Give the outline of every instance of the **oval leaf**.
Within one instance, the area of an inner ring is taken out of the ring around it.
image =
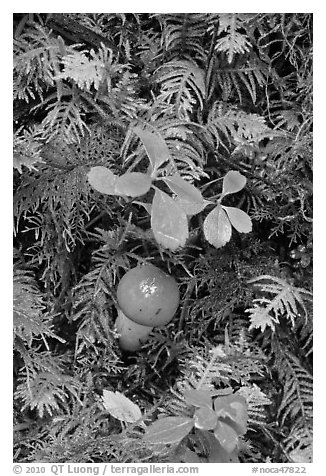
[[[208,205],[209,201],[204,200],[200,203],[191,202],[179,197],[180,196],[176,196],[174,199],[179,207],[187,214],[185,215],[191,216],[195,215],[199,213]]]
[[[204,221],[204,226],[203,226],[205,237],[210,244],[217,248],[221,248],[230,240],[232,232],[232,228],[230,222],[226,213],[221,206],[222,205],[217,205],[207,216]]]
[[[151,178],[147,175],[143,173],[137,172],[128,172],[117,178],[115,186],[116,193],[120,195],[125,195],[129,196],[134,197],[140,196],[145,194],[149,191],[151,184]]]
[[[148,427],[144,436],[143,435],[143,440],[150,443],[157,444],[168,444],[177,443],[181,441],[192,429],[194,425],[193,419],[188,418],[184,417],[167,417],[158,420]]]
[[[151,225],[156,240],[163,246],[173,251],[184,245],[188,236],[188,226],[187,217],[185,213],[176,203],[171,197],[164,192],[157,190],[156,189],[152,204],[151,215]]]
[[[243,233],[248,233],[252,231],[252,223],[251,219],[247,213],[240,209],[233,207],[229,207],[223,206],[224,211],[225,210],[232,225],[238,232]]]
[[[110,195],[116,195],[115,186],[116,181],[117,177],[112,171],[107,168],[103,166],[96,166],[91,168],[87,175],[89,183],[93,188],[99,192]]]
[[[125,396],[119,392],[112,392],[107,390],[103,390],[103,394],[102,398],[105,409],[110,413],[113,417],[125,422],[132,423],[138,421],[142,416],[141,411],[138,405],[135,404]]]
[[[229,453],[221,446],[219,442],[216,438],[214,433],[209,432],[205,432],[205,439],[209,446],[208,455],[209,453],[208,460],[209,463],[239,463],[239,460],[237,456],[238,451],[236,448],[233,452]]]
[[[201,390],[191,389],[189,390],[185,390],[183,393],[186,403],[197,407],[206,407],[211,408],[212,406],[212,395],[209,389],[207,390]]]
[[[216,438],[219,442],[223,449],[229,453],[230,453],[235,450],[236,447],[238,442],[238,436],[234,429],[224,422],[218,421],[217,425],[214,431],[214,434]]]
[[[245,177],[237,171],[229,171],[225,176],[223,180],[223,184],[222,195],[225,195],[235,193],[241,190],[245,186],[246,182],[246,177]]]
[[[133,130],[141,140],[145,148],[146,152],[148,156],[154,172],[159,166],[165,162],[170,159],[170,155],[168,147],[165,141],[161,135],[157,132],[153,132],[148,130],[145,130],[138,126],[135,126]]]
[[[149,203],[142,202],[138,201],[133,201],[134,204],[137,204],[141,206],[146,210],[148,214],[151,214],[151,209],[152,205]]]
[[[181,177],[175,173],[175,175],[161,179],[170,187],[171,191],[180,197],[180,198],[189,202],[201,204],[203,203],[203,198],[201,193],[199,189],[198,189],[191,183],[186,181]]]
[[[215,428],[217,424],[218,420],[216,413],[211,409],[206,407],[201,407],[196,410],[193,418],[194,418],[195,425],[198,429],[207,430],[211,430]]]
[[[243,435],[246,433],[247,429],[248,412],[246,403],[244,404],[241,403],[237,401],[230,403],[231,408],[236,411],[236,415],[231,417],[229,424],[237,433],[239,435]]]

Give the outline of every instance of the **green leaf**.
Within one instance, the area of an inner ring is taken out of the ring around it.
[[[202,462],[199,456],[193,451],[186,447],[179,456],[178,460],[176,461],[169,461],[171,462],[180,463],[180,462],[189,464],[193,463],[197,464]]]
[[[230,240],[232,232],[232,228],[230,222],[226,213],[219,203],[207,216],[204,221],[203,229],[205,237],[210,244],[217,248],[221,248]]]
[[[209,202],[204,199],[199,189],[198,189],[192,184],[186,181],[181,177],[177,173],[175,175],[168,177],[162,179],[169,187],[172,192],[176,195],[175,200],[180,207],[186,214],[191,216],[196,214],[202,211],[206,206]]]
[[[201,212],[210,202],[204,199],[201,203],[197,203],[189,201],[178,196],[177,195],[174,199],[178,206],[185,212],[187,216],[192,216],[197,214]]]
[[[246,433],[246,428],[248,416],[247,409],[247,404],[246,399],[241,395],[237,394],[233,394],[227,396],[219,397],[214,400],[214,409],[219,419],[231,426],[239,435]]]
[[[133,201],[134,204],[137,204],[141,206],[146,210],[149,215],[151,214],[151,210],[152,206],[151,203],[147,203],[139,201],[135,201],[137,200]]]
[[[168,444],[177,443],[181,441],[192,429],[194,425],[193,419],[188,418],[184,417],[167,417],[158,420],[148,427],[144,436],[142,440],[154,444]]]
[[[212,396],[210,390],[206,390],[200,389],[202,390],[189,389],[191,390],[184,390],[183,394],[185,398],[185,402],[190,405],[192,405],[198,407],[205,407],[212,408]]]
[[[240,209],[233,207],[229,207],[223,206],[221,207],[225,210],[232,225],[238,232],[243,233],[248,233],[252,231],[252,223],[251,219],[248,214]]]
[[[246,177],[245,177],[237,171],[229,171],[225,176],[223,180],[223,185],[222,194],[223,196],[229,194],[235,193],[243,189],[246,183]]]
[[[202,432],[204,435],[206,442],[205,442],[209,449],[208,452],[208,463],[239,463],[238,454],[238,449],[236,448],[230,453],[225,450],[221,445],[212,432],[207,431],[203,430]]]
[[[193,417],[194,419],[195,425],[198,429],[205,430],[211,430],[215,428],[217,424],[218,420],[216,413],[210,408],[205,407],[201,407],[196,410]]]
[[[109,391],[104,389],[102,398],[105,409],[115,418],[119,419],[121,421],[132,423],[138,421],[142,416],[141,411],[138,405],[135,404],[121,393],[116,391],[116,392]]]
[[[164,162],[170,159],[170,155],[168,147],[165,141],[161,135],[157,132],[153,132],[142,128],[137,126],[133,129],[135,133],[142,141],[151,164],[154,173]]]
[[[236,415],[229,418],[232,421],[228,421],[228,423],[238,434],[239,435],[243,435],[246,433],[247,429],[247,423],[248,417],[247,404],[244,398],[243,397],[243,402],[237,401],[232,402],[231,401],[230,406],[236,413]]]
[[[235,400],[234,399],[234,394],[229,395],[225,396],[220,396],[215,399],[214,400],[213,406],[216,413],[218,417],[235,416],[236,414],[235,410],[230,407],[230,403]]]
[[[143,173],[137,172],[128,172],[117,178],[115,186],[116,193],[120,195],[125,195],[129,196],[134,197],[140,196],[146,194],[149,190],[151,186],[151,178],[147,175]]]
[[[156,240],[164,247],[174,251],[185,244],[186,240],[188,237],[188,226],[187,217],[185,213],[170,196],[160,190],[156,190],[153,200],[151,212],[151,225]]]
[[[186,181],[181,177],[176,174],[175,175],[163,178],[162,180],[168,185],[172,192],[179,196],[180,198],[189,202],[201,204],[203,203],[203,198],[201,193],[199,189],[198,189],[191,183]]]
[[[218,421],[214,431],[214,434],[216,438],[219,442],[222,447],[229,453],[230,453],[235,450],[236,447],[238,443],[238,436],[235,430],[225,423],[220,421]]]
[[[103,166],[96,166],[91,168],[87,175],[90,185],[96,190],[101,193],[112,195],[116,195],[115,186],[116,181],[117,177],[112,171],[107,168]]]

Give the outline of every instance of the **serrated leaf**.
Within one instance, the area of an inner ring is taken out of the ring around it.
[[[37,170],[37,169],[34,164],[39,163],[44,163],[44,161],[38,156],[37,155],[33,156],[28,156],[20,153],[14,152],[13,157],[13,167],[18,170],[21,175],[22,173],[22,166],[26,167],[30,170]]]
[[[151,186],[151,178],[147,175],[143,173],[137,172],[127,172],[117,178],[115,186],[116,193],[120,195],[124,195],[134,197],[140,196],[146,194],[149,190]]]
[[[174,251],[185,244],[188,237],[188,223],[186,214],[169,195],[156,189],[152,204],[151,215],[151,226],[156,240],[164,247]]]
[[[193,419],[185,417],[167,417],[158,420],[148,427],[144,436],[143,435],[143,440],[150,443],[155,444],[168,444],[177,443],[181,441],[192,429],[194,425]]]
[[[212,396],[210,390],[202,390],[191,389],[189,390],[185,390],[183,393],[185,400],[185,401],[188,405],[192,405],[198,407],[205,407],[212,408]]]
[[[210,244],[217,248],[221,248],[231,239],[232,229],[230,222],[226,213],[219,203],[207,216],[204,221],[203,229],[205,237]]]
[[[237,171],[229,171],[225,176],[223,180],[223,184],[222,195],[225,195],[235,193],[243,189],[246,183],[246,177],[245,177]]]
[[[103,166],[96,166],[91,168],[87,175],[90,185],[96,190],[101,193],[112,195],[116,195],[115,186],[116,181],[117,177],[112,171],[107,168]]]
[[[225,210],[232,225],[238,232],[243,233],[248,233],[252,231],[252,223],[251,219],[247,213],[240,209],[233,207],[229,207],[223,206],[221,207]]]
[[[102,398],[105,409],[110,413],[113,417],[125,422],[131,423],[135,422],[141,418],[142,416],[139,406],[134,403],[129,399],[119,392],[115,392],[109,391],[104,389]]]
[[[153,132],[148,130],[143,129],[137,125],[134,129],[135,134],[140,138],[144,146],[154,172],[165,162],[170,159],[170,155],[168,147],[165,141],[161,135],[157,132]]]
[[[230,453],[235,450],[236,447],[238,443],[238,435],[235,430],[225,423],[220,421],[218,421],[214,431],[214,434],[216,438],[219,442],[223,449],[229,453]]]
[[[205,407],[201,407],[196,410],[193,416],[196,428],[203,430],[211,430],[215,428],[217,424],[218,419],[216,414],[212,409]]]

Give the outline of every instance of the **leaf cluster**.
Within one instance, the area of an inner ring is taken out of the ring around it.
[[[14,459],[18,462],[223,462],[307,462],[312,458],[312,165],[312,18],[311,14],[187,13],[174,14],[126,13],[14,14],[14,23],[14,322]],[[149,262],[174,275],[180,287],[181,303],[174,318],[165,329],[155,328],[145,346],[133,355],[120,351],[116,329],[116,286],[125,272],[138,264]],[[155,446],[149,441],[159,434]]]

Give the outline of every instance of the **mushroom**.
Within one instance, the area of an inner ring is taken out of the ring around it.
[[[167,324],[173,317],[178,307],[180,299],[179,290],[178,286],[174,278],[152,264],[147,264],[142,266],[138,266],[128,271],[120,281],[117,290],[117,299],[119,307],[116,323],[116,327],[117,331],[120,335],[119,342],[121,349],[128,351],[137,351],[145,341],[154,327],[161,327]]]

